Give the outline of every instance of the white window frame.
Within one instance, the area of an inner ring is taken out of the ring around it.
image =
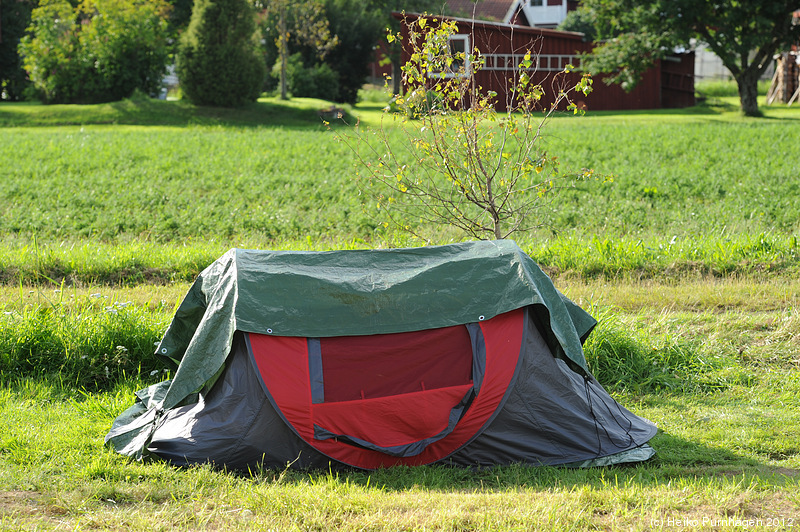
[[[434,72],[428,73],[429,77],[438,78],[453,78],[458,77],[462,78],[470,76],[471,65],[470,56],[471,49],[470,46],[470,34],[454,34],[448,38],[448,49],[453,53],[452,43],[459,41],[463,43],[464,59],[463,65],[459,65],[456,71],[452,70],[444,72]],[[460,49],[455,52],[459,53]]]

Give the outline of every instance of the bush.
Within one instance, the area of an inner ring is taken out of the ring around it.
[[[359,89],[363,86],[369,74],[369,64],[374,58],[374,45],[385,33],[385,22],[386,12],[378,9],[370,9],[369,3],[356,0],[325,0],[326,14],[332,34],[337,35],[339,43],[324,58],[325,63],[331,67],[338,77],[338,94],[337,101],[354,104],[357,102]]]
[[[21,59],[18,53],[17,46],[31,20],[31,13],[36,4],[35,0],[17,0],[12,2],[0,2],[0,19],[2,27],[0,37],[0,100],[9,100],[16,101],[24,98],[25,90],[30,84],[22,67]]]
[[[196,0],[188,30],[183,35],[179,46],[177,69],[183,93],[194,104],[234,107],[243,105],[256,100],[261,92],[266,72],[265,62],[260,49],[253,10],[247,0]]]
[[[395,99],[391,106],[406,115],[404,120],[417,119],[419,123],[402,129],[403,135],[395,135],[383,126],[376,130],[357,130],[339,136],[353,151],[366,173],[358,177],[364,198],[376,203],[384,217],[383,226],[393,224],[417,237],[430,242],[442,226],[449,226],[472,238],[498,239],[548,223],[550,201],[559,191],[592,177],[594,171],[564,172],[557,157],[547,153],[542,131],[553,113],[564,108],[580,112],[569,96],[591,92],[591,76],[571,74],[571,65],[545,79],[553,91],[548,95],[533,75],[536,59],[529,50],[520,59],[519,68],[508,81],[505,111],[495,111],[497,92],[483,90],[478,84],[476,74],[484,64],[485,58],[476,48],[454,46],[458,25],[457,21],[410,16],[404,20],[407,30],[403,44],[410,56],[401,69],[406,95]],[[389,34],[390,42],[400,42],[400,34]]]
[[[66,103],[72,101],[81,91],[81,86],[88,70],[81,66],[78,60],[80,45],[78,38],[78,28],[75,11],[67,1],[43,3],[39,8],[33,10],[31,17],[30,35],[22,39],[19,48],[24,67],[36,89],[44,101],[50,103]]]
[[[287,81],[289,90],[294,97],[303,97],[316,98],[336,101],[339,93],[338,76],[328,64],[319,64],[309,67],[304,66],[302,55],[298,53],[291,56],[287,62]],[[278,79],[280,67],[279,61],[273,68],[272,76]]]
[[[149,94],[158,92],[168,59],[166,14],[169,6],[162,0],[85,0],[76,9],[64,0],[45,1],[31,13],[30,34],[22,39],[19,49],[23,59],[23,65],[40,96],[46,103],[96,103],[119,100],[129,97],[137,89]]]

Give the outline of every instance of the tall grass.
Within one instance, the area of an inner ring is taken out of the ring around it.
[[[7,304],[0,317],[0,376],[6,382],[21,378],[54,379],[80,390],[107,390],[133,379],[164,376],[170,368],[154,355],[154,346],[165,330],[175,306],[162,301],[154,304],[141,304],[110,299],[99,292],[72,298],[65,294],[69,289],[41,296],[36,303]],[[639,394],[666,391],[682,393],[726,387],[731,379],[739,381],[743,374],[737,373],[739,365],[729,352],[661,330],[651,330],[643,325],[633,327],[608,308],[589,308],[600,321],[584,347],[590,369],[600,382],[614,391]],[[797,321],[791,318],[773,336],[771,342],[783,345],[795,338]]]
[[[518,244],[552,275],[565,275],[586,278],[674,279],[678,277],[705,276],[720,277],[739,276],[762,277],[770,275],[793,276],[800,270],[800,251],[797,236],[773,232],[750,235],[746,233],[719,237],[679,237],[675,235],[656,238],[602,237],[574,233],[540,238],[529,235],[519,235]],[[361,249],[376,246],[403,245],[421,245],[419,241],[391,238],[384,241],[372,241],[336,239],[307,239],[272,242],[257,239],[213,240],[192,239],[179,243],[158,243],[133,240],[114,244],[84,240],[54,243],[18,238],[0,241],[0,284],[14,286],[59,286],[63,281],[72,286],[162,284],[192,281],[202,270],[231,247],[304,250]]]
[[[721,79],[717,80],[699,80],[695,82],[695,91],[698,97],[705,98],[734,97],[738,97],[738,86],[734,79],[728,79],[726,80]],[[766,79],[758,81],[758,96],[765,96],[768,92],[771,80]]]
[[[705,345],[701,339],[680,337],[668,332],[654,330],[651,316],[635,325],[621,320],[619,316],[608,308],[593,308],[593,312],[599,323],[587,340],[584,348],[588,366],[596,378],[605,386],[618,393],[630,393],[636,395],[661,392],[674,393],[692,393],[723,389],[735,383],[746,383],[749,378],[747,373],[730,353],[715,346]]]
[[[795,274],[800,266],[800,249],[797,236],[771,233],[693,236],[665,236],[658,238],[625,238],[586,236],[575,234],[546,239],[531,245],[528,249],[532,257],[552,272],[559,274],[567,273],[587,278],[613,278],[623,276],[635,278],[665,278],[695,274],[715,276],[746,275],[760,275],[776,273]]]
[[[4,311],[0,317],[0,376],[5,383],[18,378],[57,379],[74,388],[90,390],[108,389],[127,380],[151,374],[160,374],[166,369],[163,362],[154,358],[154,346],[166,328],[169,318],[162,308],[154,311],[125,302],[109,300],[98,293],[86,297],[85,300],[68,304],[61,299]]]

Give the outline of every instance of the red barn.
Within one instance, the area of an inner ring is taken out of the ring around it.
[[[533,80],[548,91],[557,74],[570,64],[580,68],[580,54],[590,52],[595,44],[585,41],[583,34],[578,33],[476,20],[445,17],[432,17],[456,21],[457,33],[451,37],[451,47],[455,50],[479,50],[486,62],[476,74],[476,83],[485,90],[497,92],[497,110],[505,110],[509,91],[509,79],[513,77],[526,53],[531,52],[536,64]],[[584,98],[581,94],[578,104],[592,110],[628,110],[694,106],[694,54],[688,53],[662,60],[648,71],[634,90],[630,94],[617,85],[608,85],[595,77],[593,92]],[[401,37],[404,43],[409,43],[409,25],[419,18],[419,14],[395,14],[401,21]],[[573,86],[580,80],[581,72],[573,72],[562,78],[566,86]],[[410,56],[410,50],[405,48],[400,62],[404,65]]]

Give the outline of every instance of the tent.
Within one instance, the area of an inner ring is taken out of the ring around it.
[[[640,461],[655,454],[647,442],[658,429],[618,404],[589,373],[581,345],[597,322],[555,288],[548,276],[511,240],[404,249],[315,252],[231,250],[198,275],[157,348],[158,355],[177,364],[173,379],[137,392],[136,403],[117,418],[105,440],[120,453],[138,458],[153,455],[181,465],[209,462],[227,468],[351,466],[364,469],[437,463],[476,467],[513,463],[588,465]]]

